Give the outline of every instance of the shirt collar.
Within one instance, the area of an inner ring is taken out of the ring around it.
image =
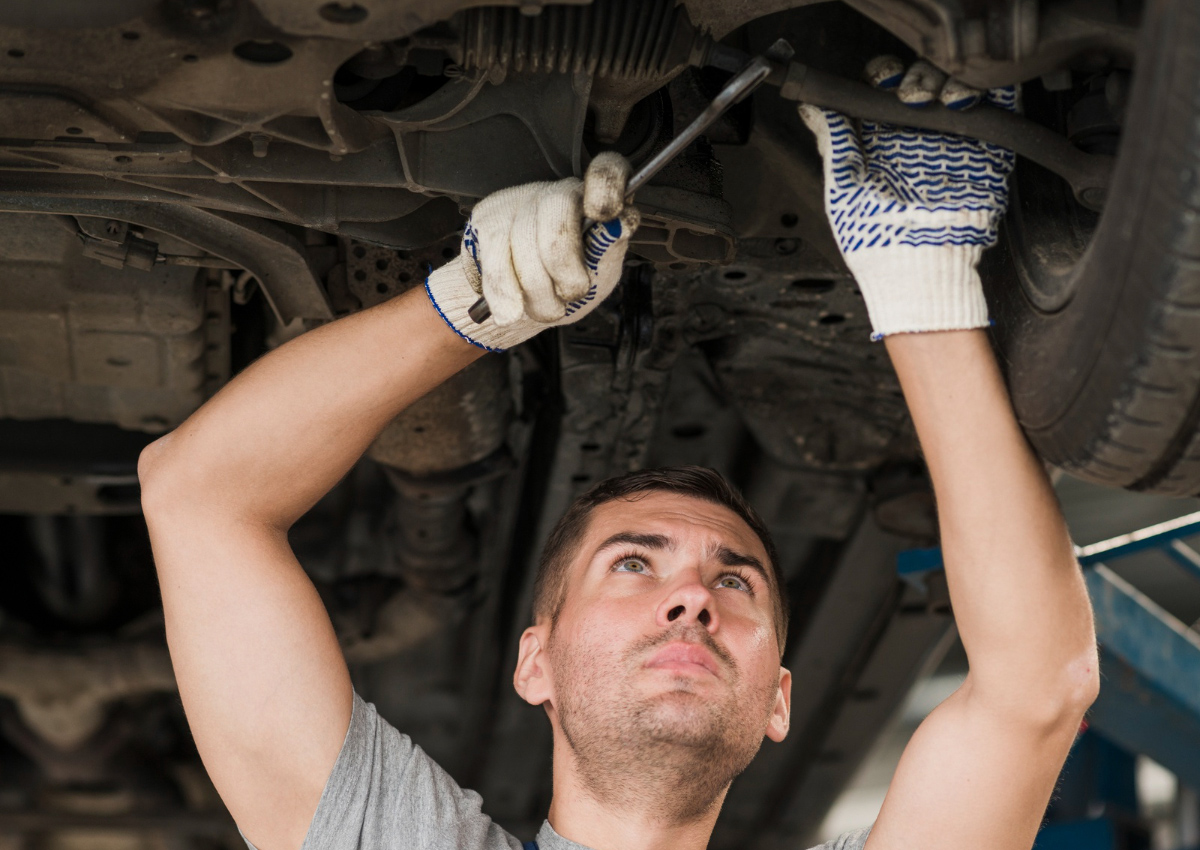
[[[590,850],[590,848],[560,836],[553,828],[547,820],[543,824],[536,837],[536,841],[540,850]]]

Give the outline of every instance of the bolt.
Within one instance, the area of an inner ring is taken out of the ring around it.
[[[776,240],[774,245],[776,253],[782,255],[790,255],[795,253],[798,249],[799,245],[798,240],[791,238],[780,238]]]
[[[1079,199],[1082,204],[1093,211],[1099,211],[1103,208],[1106,198],[1106,189],[1099,187],[1089,187],[1082,190],[1079,195]]]

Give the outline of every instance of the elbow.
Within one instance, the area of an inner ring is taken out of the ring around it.
[[[171,448],[173,434],[167,434],[144,447],[138,457],[137,470],[143,513],[148,516],[160,512],[165,505],[171,503],[171,493],[179,490],[170,482],[177,476],[171,471],[174,465]]]
[[[1064,688],[1064,701],[1080,718],[1098,698],[1101,685],[1098,651],[1094,641],[1085,653],[1069,664],[1063,674]]]
[[[1038,737],[1074,737],[1086,713],[1099,694],[1100,682],[1097,648],[1093,645],[1052,667],[1042,668],[1035,673],[1027,668],[1001,676],[977,675],[974,670],[968,677],[965,691],[969,699],[992,717],[1002,722],[1016,724]]]
[[[1096,647],[1093,643],[1089,648],[1061,666],[1056,674],[1043,690],[1044,698],[1040,700],[1030,700],[1027,707],[1030,712],[1029,720],[1049,732],[1061,731],[1072,736],[1076,733],[1086,713],[1098,696],[1100,687],[1099,661]]]

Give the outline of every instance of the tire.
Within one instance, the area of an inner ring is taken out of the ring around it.
[[[1192,0],[1148,0],[1143,16],[1138,53],[1119,154],[1107,202],[1099,219],[1076,206],[1062,215],[1045,186],[1065,186],[1024,162],[1018,165],[1004,238],[1009,250],[990,251],[984,277],[995,326],[994,339],[1004,366],[1017,414],[1032,444],[1047,461],[1078,477],[1100,484],[1175,495],[1200,493],[1200,4]]]

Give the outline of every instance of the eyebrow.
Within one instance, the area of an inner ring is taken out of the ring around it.
[[[772,586],[771,577],[760,559],[752,555],[735,551],[721,544],[712,553],[721,564],[728,567],[739,566],[748,568],[758,573],[768,587]]]
[[[668,535],[654,533],[628,532],[615,533],[604,540],[596,550],[597,555],[607,550],[621,546],[636,546],[651,550],[662,550],[671,551],[678,547],[676,540]],[[708,555],[717,559],[725,567],[745,567],[757,572],[767,587],[773,587],[772,578],[761,560],[752,555],[736,551],[724,545],[719,545],[709,550]]]
[[[676,546],[676,540],[668,535],[652,533],[626,532],[618,532],[605,539],[596,550],[597,554],[606,550],[622,546],[636,546],[653,550],[674,550]]]

